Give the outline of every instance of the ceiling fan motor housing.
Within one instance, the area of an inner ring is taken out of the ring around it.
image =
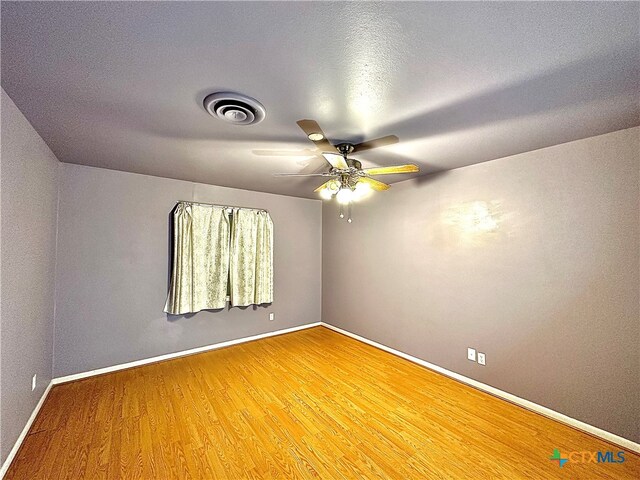
[[[209,114],[228,123],[235,125],[253,125],[262,121],[266,115],[266,111],[263,105],[255,99],[245,95],[233,92],[217,92],[209,95],[203,100],[204,107]]]
[[[336,144],[336,149],[344,156],[348,155],[354,151],[354,145],[349,143],[341,143],[337,145]]]
[[[347,157],[346,162],[348,166],[357,169],[355,170],[360,170],[362,169],[362,165],[360,161],[353,159],[348,158]]]

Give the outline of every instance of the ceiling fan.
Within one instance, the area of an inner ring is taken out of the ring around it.
[[[326,177],[330,179],[314,190],[324,199],[330,199],[335,196],[341,206],[340,217],[344,218],[343,205],[347,205],[349,209],[348,221],[351,223],[350,207],[352,202],[364,197],[370,190],[383,191],[389,189],[390,185],[370,177],[379,175],[412,173],[419,172],[419,166],[411,164],[363,169],[360,161],[347,157],[351,154],[397,143],[399,140],[397,136],[391,135],[356,144],[348,143],[340,143],[333,145],[328,139],[316,121],[305,119],[296,122],[309,138],[316,146],[330,165],[329,171],[321,173],[302,174],[296,173],[278,173],[274,176],[315,176]]]

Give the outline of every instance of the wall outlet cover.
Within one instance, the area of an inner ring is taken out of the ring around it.
[[[272,321],[275,319],[275,313],[270,313],[269,316],[269,320]]]
[[[477,356],[478,360],[478,363],[481,365],[486,365],[486,357],[484,353],[478,352]]]
[[[37,374],[34,374],[32,378],[32,391],[34,391],[36,387],[37,381]]]
[[[476,350],[472,348],[468,348],[468,351],[467,356],[468,360],[476,362]]]

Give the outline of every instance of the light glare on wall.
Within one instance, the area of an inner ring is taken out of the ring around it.
[[[454,226],[461,230],[461,233],[470,234],[488,233],[496,231],[499,227],[499,219],[492,211],[496,207],[485,201],[474,201],[468,203],[460,204],[452,207],[443,213],[443,220],[445,224]]]
[[[471,204],[467,212],[461,216],[462,223],[461,226],[471,232],[489,232],[495,230],[498,226],[497,222],[492,216],[490,212],[489,207],[486,202],[482,202],[478,201]]]

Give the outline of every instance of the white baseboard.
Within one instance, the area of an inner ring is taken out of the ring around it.
[[[640,454],[640,444],[599,428],[583,422],[535,403],[470,378],[448,370],[444,368],[384,345],[327,323],[322,322],[322,325],[330,329],[410,361],[454,379],[485,392],[552,419],[607,441]]]
[[[321,325],[321,322],[312,323],[289,328],[241,338],[204,346],[191,349],[144,359],[98,369],[55,378],[51,381],[55,385],[85,378],[135,367],[166,360],[194,354],[208,351],[239,344],[270,337],[293,332]]]
[[[10,465],[27,435],[36,417],[42,406],[52,387],[53,382],[50,382],[44,392],[32,413],[5,461],[0,468],[0,479],[2,479],[6,473]]]

